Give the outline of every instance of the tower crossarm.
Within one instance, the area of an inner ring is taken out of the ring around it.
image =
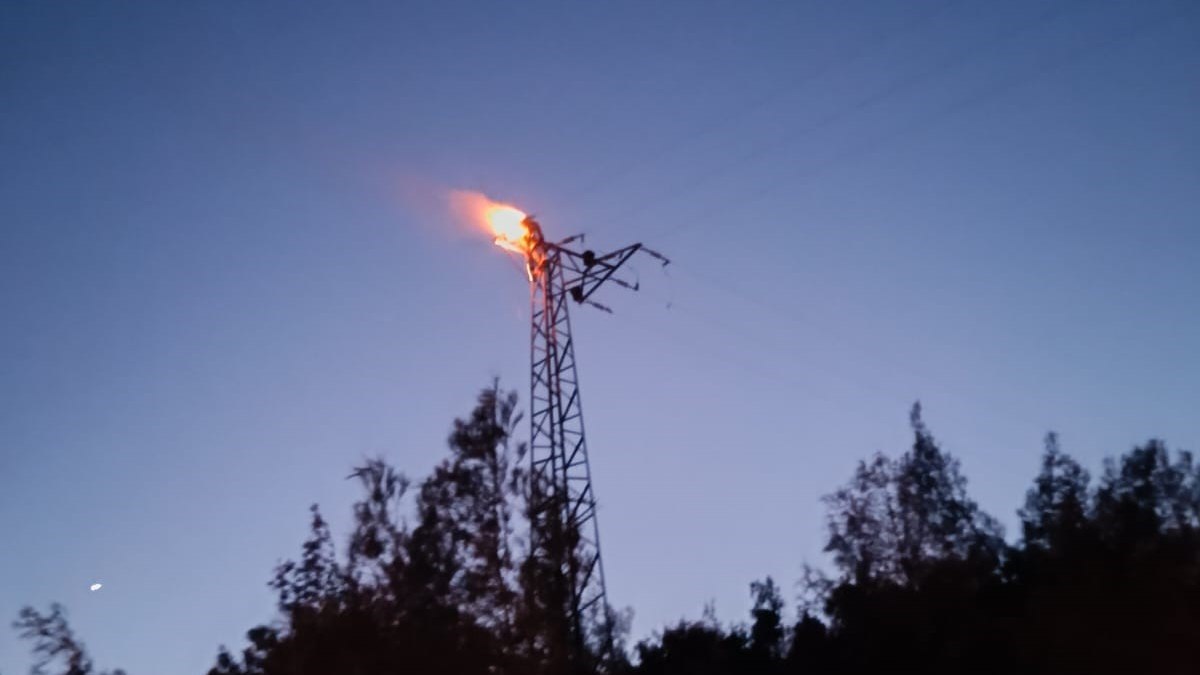
[[[564,284],[572,299],[579,303],[589,299],[592,294],[615,274],[620,267],[643,247],[638,243],[599,256],[590,250],[579,252],[556,245],[551,245],[559,251],[564,274]],[[631,287],[626,281],[620,285]]]

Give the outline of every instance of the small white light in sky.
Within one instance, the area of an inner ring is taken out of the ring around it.
[[[103,587],[101,583],[94,583],[90,585],[90,590],[94,592],[99,590]]]

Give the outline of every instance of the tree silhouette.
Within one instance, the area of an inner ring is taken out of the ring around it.
[[[305,542],[299,562],[288,561],[278,567],[270,586],[278,592],[279,621],[252,629],[240,659],[222,648],[211,675],[410,672],[506,673],[522,672],[515,661],[521,652],[510,648],[516,637],[515,617],[517,613],[511,515],[521,492],[520,448],[509,448],[513,430],[518,421],[515,394],[502,392],[496,382],[481,393],[469,418],[455,421],[448,443],[450,454],[417,488],[414,500],[415,523],[410,527],[405,516],[411,481],[380,459],[368,461],[349,476],[358,481],[364,494],[354,506],[354,524],[343,561],[337,559],[332,537],[317,508],[313,507],[309,539]]]
[[[850,483],[825,498],[829,536],[825,550],[831,553],[843,581],[864,585],[875,583],[918,584],[931,567],[949,560],[972,560],[985,564],[997,564],[1003,548],[1002,532],[995,519],[982,512],[966,492],[966,483],[957,460],[942,451],[922,421],[920,404],[914,404],[910,416],[914,437],[912,449],[894,461],[878,453],[870,462],[860,462]]]
[[[749,636],[739,629],[728,631],[713,621],[690,622],[682,621],[676,625],[662,631],[654,637],[638,644],[636,648],[638,665],[634,672],[644,675],[715,675],[747,672],[752,666],[748,657]]]
[[[644,675],[920,673],[1196,673],[1195,644],[1200,643],[1200,470],[1187,452],[1172,453],[1156,439],[1106,462],[1098,481],[1061,449],[1056,434],[1047,434],[1039,470],[1018,513],[1022,529],[1016,542],[1005,544],[998,523],[971,499],[958,460],[941,448],[923,421],[919,404],[911,409],[912,446],[894,459],[880,453],[857,464],[850,481],[826,497],[830,573],[805,564],[790,626],[781,589],[770,576],[750,584],[749,623],[721,624],[709,606],[702,619],[664,627],[625,651],[630,614],[599,606],[587,619],[584,660],[573,658],[567,570],[579,536],[555,521],[558,508],[534,525],[529,515],[529,474],[520,468],[524,446],[514,440],[519,419],[516,396],[493,383],[481,392],[469,417],[455,421],[448,440],[449,456],[417,483],[381,460],[368,460],[350,475],[362,489],[342,551],[316,505],[298,558],[278,565],[269,583],[278,598],[276,619],[248,631],[240,652],[220,648],[210,675],[380,675],[396,673],[575,675],[581,672]],[[44,614],[26,607],[13,625],[33,645],[35,675],[99,675],[59,606]],[[532,535],[543,538],[543,555],[533,557],[527,543]]]
[[[1200,505],[1199,481],[1189,453],[1179,453],[1173,463],[1163,443],[1154,440],[1106,463],[1105,472],[1094,492],[1086,492],[1086,475],[1074,463],[1059,456],[1055,442],[1049,442],[1042,469],[1022,513],[1023,521],[1033,524],[1025,548],[1014,558],[1012,586],[1020,593],[1024,611],[1018,629],[1023,665],[1032,672],[1142,672],[1175,673],[1194,672],[1193,646],[1200,635],[1200,540],[1197,536],[1197,509]],[[1083,494],[1089,494],[1088,506],[1081,517],[1075,501]]]
[[[757,660],[767,663],[779,660],[785,650],[784,638],[785,634],[782,612],[784,605],[779,589],[769,575],[762,581],[753,582],[750,587],[753,604],[751,612],[752,620],[749,636],[749,649]]]
[[[67,621],[65,608],[55,602],[46,615],[29,606],[23,608],[13,626],[19,633],[20,637],[31,641],[35,662],[30,671],[32,675],[124,675],[124,671],[116,670],[110,672],[96,671],[84,645],[75,636]]]
[[[1056,434],[1050,432],[1046,437],[1041,471],[1035,480],[1034,485],[1027,493],[1025,505],[1019,512],[1023,528],[1023,539],[1026,549],[1037,549],[1043,551],[1060,549],[1079,537],[1088,524],[1087,513],[1089,498],[1089,474],[1076,461],[1061,452]]]

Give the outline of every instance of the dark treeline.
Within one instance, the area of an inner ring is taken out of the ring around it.
[[[1047,435],[1041,467],[1019,511],[1022,532],[1008,544],[997,522],[971,499],[957,461],[939,447],[915,405],[911,413],[913,446],[897,458],[878,455],[859,463],[849,482],[826,497],[829,572],[808,568],[789,597],[771,577],[751,583],[748,621],[725,626],[708,610],[702,618],[664,628],[636,645],[627,645],[628,611],[591,617],[591,644],[616,646],[572,667],[562,638],[561,579],[528,557],[527,474],[523,469],[524,446],[513,439],[517,427],[516,396],[493,386],[484,390],[469,418],[455,421],[449,440],[450,455],[424,480],[414,483],[382,461],[370,461],[352,473],[364,490],[353,511],[354,527],[341,547],[315,505],[299,558],[279,565],[270,583],[278,598],[278,616],[248,631],[244,647],[219,650],[209,675],[368,675],[400,673],[559,674],[575,670],[652,675],[903,673],[1200,673],[1200,471],[1185,451],[1172,456],[1160,441],[1151,441],[1107,462],[1096,481]],[[96,672],[57,606],[45,614],[26,608],[15,625],[32,642],[42,673],[91,674]]]

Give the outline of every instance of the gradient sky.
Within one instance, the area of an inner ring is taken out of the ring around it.
[[[573,313],[611,602],[636,609],[635,636],[715,603],[722,618],[745,617],[749,581],[771,573],[789,590],[805,561],[822,562],[822,496],[847,479],[859,457],[908,447],[907,409],[919,397],[933,432],[962,461],[973,495],[1010,528],[1038,464],[1043,433],[1053,429],[1089,468],[1151,436],[1200,451],[1200,39],[1200,10],[1191,2],[830,2],[530,3],[255,3],[7,2],[0,15],[0,626],[23,605],[62,601],[99,665],[142,675],[202,674],[221,643],[240,648],[245,629],[272,617],[271,567],[299,551],[312,501],[344,532],[355,487],[343,478],[361,458],[379,453],[418,477],[443,456],[448,428],[492,377],[527,392],[528,294],[520,266],[448,213],[448,189],[479,189],[536,213],[554,237],[584,231],[597,249],[643,241],[675,259],[665,274],[649,259],[634,265],[644,292],[602,291],[615,316],[584,309]],[[16,675],[29,668],[27,647],[0,629],[0,673]]]

